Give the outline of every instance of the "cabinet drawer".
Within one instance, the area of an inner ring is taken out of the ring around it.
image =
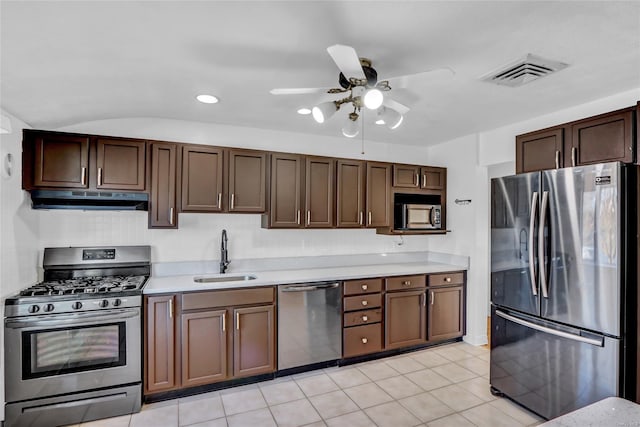
[[[189,310],[230,306],[265,304],[270,304],[274,302],[274,287],[257,288],[227,290],[200,292],[184,293],[182,296],[182,311]]]
[[[464,283],[464,272],[457,272],[455,273],[433,274],[428,276],[429,278],[429,286],[445,286]]]
[[[381,322],[382,318],[382,309],[378,309],[374,310],[363,310],[363,311],[344,313],[344,327],[349,327],[353,326],[364,325],[379,322]]]
[[[425,275],[416,275],[414,276],[405,276],[395,277],[384,279],[386,280],[385,287],[387,291],[402,290],[418,288],[422,288],[426,287],[426,279]]]
[[[381,323],[376,324],[347,328],[343,330],[344,342],[343,355],[345,358],[369,353],[380,352],[382,349],[382,332]]]
[[[344,311],[363,310],[363,309],[376,308],[381,307],[382,298],[380,294],[370,294],[372,295],[367,295],[347,297],[344,298]]]
[[[352,295],[361,294],[376,293],[382,291],[382,279],[363,279],[365,280],[360,280],[344,281],[344,295]]]

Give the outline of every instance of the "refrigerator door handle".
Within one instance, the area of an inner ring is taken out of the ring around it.
[[[532,199],[531,209],[530,213],[529,236],[528,244],[529,266],[530,278],[532,294],[536,297],[538,294],[536,285],[535,266],[534,241],[535,235],[534,231],[537,208],[538,192],[533,192]]]
[[[544,298],[548,298],[548,287],[546,269],[546,265],[544,232],[546,221],[549,191],[544,191],[542,195],[538,235],[538,252],[539,272],[542,295]]]
[[[532,329],[553,335],[573,340],[600,347],[604,347],[604,338],[597,339],[585,337],[558,330],[533,323],[510,315],[498,310],[494,311],[498,316],[510,321]]]

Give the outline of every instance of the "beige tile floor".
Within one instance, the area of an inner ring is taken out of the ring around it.
[[[152,404],[144,405],[140,413],[81,424],[75,427],[176,427],[181,426],[204,427],[260,427],[264,426],[353,427],[385,426],[474,427],[520,427],[540,424],[543,420],[506,399],[494,397],[489,391],[489,350],[485,347],[475,347],[462,342],[360,364],[314,371],[261,383]]]

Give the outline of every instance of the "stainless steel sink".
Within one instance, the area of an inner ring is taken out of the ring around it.
[[[247,281],[256,279],[256,276],[252,275],[236,275],[232,276],[211,276],[195,277],[193,282],[200,283],[213,283],[219,282],[242,281]]]

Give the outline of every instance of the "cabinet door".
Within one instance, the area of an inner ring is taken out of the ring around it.
[[[385,349],[391,349],[421,344],[426,342],[426,295],[424,290],[410,291],[403,292],[387,293],[385,297]]]
[[[420,185],[422,189],[444,190],[446,187],[446,168],[425,167],[421,167],[421,174]]]
[[[85,136],[62,135],[52,134],[39,134],[34,139],[34,150],[35,154],[33,167],[34,177],[34,186],[41,187],[88,188],[89,158],[89,138]]]
[[[146,376],[145,391],[150,393],[169,390],[177,387],[175,372],[175,348],[174,295],[146,297],[145,302],[146,332]]]
[[[227,349],[226,310],[217,310],[194,313],[182,314],[181,318],[182,338],[182,387],[207,384],[228,379],[227,360]]]
[[[420,188],[420,167],[411,165],[393,164],[393,187]]]
[[[571,165],[582,165],[618,161],[629,163],[633,162],[633,139],[632,135],[633,119],[632,110],[581,121],[572,125],[571,129]]]
[[[182,155],[181,210],[187,212],[220,212],[222,208],[223,178],[223,149],[219,148],[202,146],[184,146]]]
[[[305,164],[305,226],[313,228],[329,228],[334,226],[334,214],[335,186],[334,182],[335,178],[335,161],[330,158],[307,157]]]
[[[428,319],[429,341],[443,340],[462,336],[464,332],[464,321],[463,317],[464,311],[464,296],[463,285],[458,287],[440,288],[433,288],[428,290],[430,302],[428,312]]]
[[[563,152],[564,128],[554,128],[552,129],[516,136],[516,173],[521,173],[551,169],[562,167],[563,163]]]
[[[150,228],[177,228],[176,197],[176,145],[168,143],[153,143],[151,151],[151,182],[149,214],[150,218]]]
[[[337,167],[337,227],[344,228],[362,227],[364,223],[365,162],[354,160],[337,160]]]
[[[234,376],[247,376],[268,373],[275,371],[275,328],[274,305],[234,309]]]
[[[298,228],[302,226],[301,209],[301,200],[300,196],[302,188],[302,170],[303,166],[301,156],[281,153],[273,153],[271,159],[270,214],[270,227],[293,228]]]
[[[97,151],[96,155],[97,175],[96,188],[101,189],[128,190],[142,191],[145,190],[145,178],[146,144],[144,141],[137,141],[120,139],[98,138],[96,144]]]
[[[366,185],[366,196],[367,216],[366,221],[367,227],[388,227],[391,223],[391,164],[367,162]]]
[[[266,153],[240,150],[229,150],[229,212],[266,212]]]

